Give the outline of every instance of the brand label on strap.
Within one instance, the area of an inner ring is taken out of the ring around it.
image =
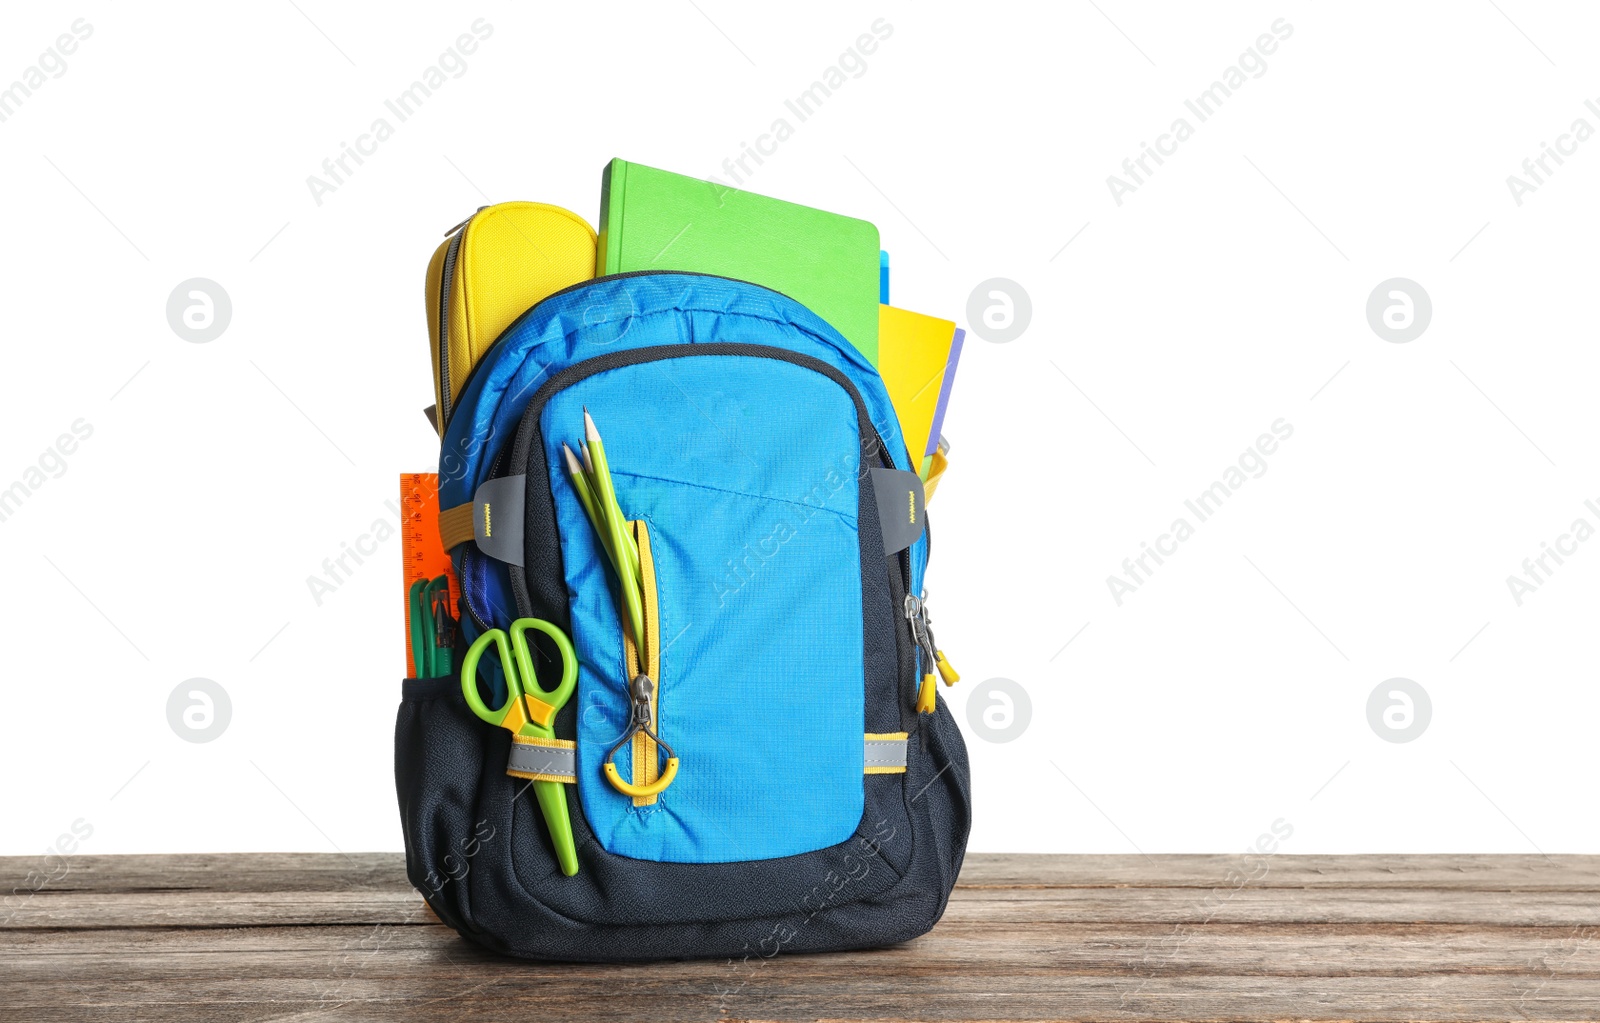
[[[524,564],[524,511],[527,480],[523,474],[490,479],[478,487],[473,501],[474,537],[478,547],[485,554],[502,562],[520,567]]]
[[[907,548],[921,536],[925,527],[925,500],[923,483],[916,473],[884,468],[875,467],[870,469],[872,485],[879,514],[886,555],[892,555]]]

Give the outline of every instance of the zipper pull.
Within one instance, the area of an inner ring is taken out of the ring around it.
[[[641,673],[635,677],[630,687],[632,699],[632,724],[634,728],[642,728],[648,730],[652,729],[653,714],[654,682],[647,674]]]
[[[654,681],[646,674],[640,673],[629,684],[631,719],[629,727],[606,755],[603,765],[603,772],[608,781],[618,792],[635,797],[657,795],[672,785],[680,763],[674,751],[652,728],[653,704],[656,688]],[[666,756],[666,763],[656,781],[647,784],[624,782],[612,761],[623,748],[630,745],[633,738],[640,731],[656,742],[659,756]]]
[[[931,713],[936,709],[934,672],[938,657],[927,628],[924,605],[921,599],[908,594],[905,600],[904,613],[911,626],[913,637],[921,654],[922,662],[922,674],[916,705],[918,714]]]
[[[923,673],[918,695],[917,708],[919,713],[931,713],[936,707],[934,676],[935,670],[948,687],[960,681],[960,675],[948,661],[935,642],[930,626],[930,618],[926,605],[926,589],[921,598],[908,595],[905,602],[905,614],[912,627],[913,634],[923,658]]]
[[[946,686],[952,686],[960,681],[960,675],[948,661],[934,639],[930,625],[930,618],[927,611],[924,592],[922,607],[922,619],[929,647],[934,653],[934,664],[939,674]]]
[[[474,213],[444,232],[444,237],[449,237],[454,234],[468,223],[480,212],[489,207],[485,205],[479,207]]]

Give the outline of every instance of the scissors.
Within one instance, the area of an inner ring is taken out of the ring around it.
[[[441,575],[432,580],[416,579],[408,590],[411,647],[418,679],[448,676],[451,670],[451,651],[454,644],[455,620],[449,610],[449,584],[447,576]]]
[[[469,707],[480,719],[520,735],[554,740],[552,723],[558,710],[567,703],[575,688],[579,661],[570,640],[560,628],[543,619],[523,618],[513,621],[508,632],[495,628],[481,634],[468,649],[462,664],[462,692]],[[563,873],[570,877],[579,871],[565,791],[561,782],[536,780],[532,782]],[[554,642],[562,658],[562,679],[552,691],[539,686],[526,634],[529,629],[543,633]],[[476,682],[479,658],[493,643],[506,680],[507,698],[503,706],[491,709],[483,703]]]

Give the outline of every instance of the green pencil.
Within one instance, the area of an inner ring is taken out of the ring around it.
[[[620,507],[616,507],[625,542],[622,553],[626,556],[628,563],[627,570],[642,588],[642,569],[637,544],[627,526],[626,516],[621,513]],[[599,494],[600,490],[587,441],[580,443],[585,476],[591,495]],[[598,503],[591,517],[592,521],[598,516],[609,517],[611,508]],[[608,547],[608,552],[612,557],[620,576],[625,568],[616,562],[615,555]],[[608,533],[608,527],[596,522],[597,532]],[[585,409],[586,428],[592,423]]]
[[[599,525],[586,472],[569,445],[563,442],[562,447],[565,463],[573,480],[574,488],[591,523],[598,531]]]
[[[588,475],[569,446],[563,443],[564,456],[574,488],[607,556],[616,567],[618,559],[612,548],[610,531],[602,522],[595,504]]]
[[[626,562],[632,539],[625,527],[625,518],[618,504],[601,437],[590,414],[584,409],[587,452],[592,460],[595,488],[596,511],[605,521],[612,539],[613,551],[622,556],[623,564],[617,564],[618,558],[614,558],[635,641],[640,651],[644,650],[643,612],[638,575],[637,562]]]

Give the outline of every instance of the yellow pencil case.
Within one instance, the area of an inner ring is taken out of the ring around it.
[[[478,361],[505,329],[530,307],[553,293],[594,277],[596,232],[583,218],[557,206],[527,202],[509,202],[483,207],[452,230],[430,259],[426,277],[425,296],[437,404],[432,416],[441,436],[446,428],[457,397]]]

